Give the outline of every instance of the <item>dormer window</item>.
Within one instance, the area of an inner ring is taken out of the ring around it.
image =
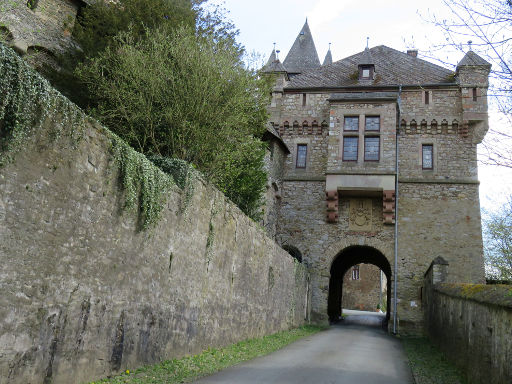
[[[360,66],[359,73],[360,76],[359,77],[360,80],[373,80],[374,74],[374,66],[372,65],[369,65],[365,66]]]

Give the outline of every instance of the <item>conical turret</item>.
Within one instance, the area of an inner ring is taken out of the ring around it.
[[[262,69],[263,72],[270,73],[282,72],[286,72],[286,70],[282,63],[279,60],[277,56],[278,50],[276,54],[276,52],[275,48],[274,48],[266,64],[265,65]]]
[[[289,74],[298,74],[315,68],[320,67],[320,62],[314,42],[307,20],[304,25],[283,63],[283,64]]]
[[[332,64],[333,60],[332,59],[332,55],[330,47],[330,42],[329,44],[329,48],[324,59],[324,61],[322,65],[327,65]]]

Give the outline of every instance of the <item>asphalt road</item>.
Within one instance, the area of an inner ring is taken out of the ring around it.
[[[243,363],[197,381],[198,384],[211,384],[215,383],[230,384],[276,383],[305,384],[350,384],[410,384],[414,382],[400,341],[384,332],[379,325],[383,316],[370,313],[348,313],[344,310],[347,315],[342,325],[332,326],[327,330],[303,339],[269,355]]]

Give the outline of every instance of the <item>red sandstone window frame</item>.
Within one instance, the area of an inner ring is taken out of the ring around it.
[[[297,143],[296,163],[296,168],[305,169],[307,165],[307,144],[302,143],[298,144]],[[301,152],[302,148],[304,152],[303,161],[302,160]]]
[[[364,139],[364,161],[367,162],[379,162],[380,160],[380,137],[378,136],[365,136]],[[377,139],[378,143],[377,150],[377,158],[375,159],[368,159],[367,156],[367,139]]]
[[[359,148],[359,136],[343,136],[343,140],[342,157],[342,161],[351,162],[357,162],[359,154],[358,150]],[[356,140],[356,144],[355,159],[347,159],[345,155],[345,148],[346,146],[345,141],[350,139],[354,140],[355,139]]]

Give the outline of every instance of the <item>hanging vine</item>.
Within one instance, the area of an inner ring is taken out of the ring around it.
[[[125,196],[125,203],[124,208],[129,209],[138,209],[140,214],[142,229],[146,229],[157,223],[166,200],[166,193],[174,183],[172,178],[170,177],[152,163],[143,155],[136,151],[120,138],[110,131],[106,130],[107,134],[111,140],[113,155],[120,169],[122,185]]]
[[[69,137],[73,149],[77,148],[84,135],[87,116],[75,105],[53,88],[49,83],[30,67],[11,49],[0,43],[0,168],[14,161],[14,155],[22,150],[32,135],[45,129],[48,138],[53,143],[63,136]],[[130,209],[137,207],[140,217],[141,229],[147,229],[157,222],[164,205],[166,193],[173,183],[173,179],[164,173],[141,154],[137,152],[116,135],[104,127],[104,132],[111,140],[114,157],[121,171],[122,185],[125,195],[125,208]],[[51,124],[44,124],[49,118],[53,119]]]
[[[86,116],[80,109],[57,91],[51,87],[48,81],[43,78],[23,61],[13,50],[0,43],[0,167],[12,162],[16,153],[20,151],[34,132],[41,130],[45,122],[49,117],[60,116],[60,126],[53,124],[48,136],[51,140],[57,140],[64,132],[71,140],[72,145],[75,149],[83,136]]]

